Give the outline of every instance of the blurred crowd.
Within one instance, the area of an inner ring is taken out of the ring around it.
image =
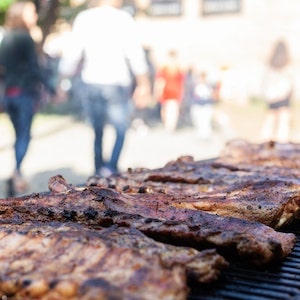
[[[94,175],[107,176],[119,172],[118,164],[126,138],[129,126],[146,133],[155,124],[160,123],[166,131],[172,134],[182,126],[192,126],[195,130],[195,138],[208,143],[215,129],[222,125],[219,116],[218,104],[222,101],[222,78],[199,67],[180,65],[180,54],[176,49],[169,48],[163,63],[157,63],[153,57],[153,50],[140,42],[134,19],[126,12],[120,9],[122,0],[97,0],[91,6],[77,15],[72,25],[60,24],[66,42],[62,48],[58,38],[54,39],[51,34],[41,46],[41,32],[37,25],[38,16],[34,4],[30,1],[14,2],[8,10],[0,41],[1,107],[9,116],[15,131],[15,170],[8,182],[12,195],[17,192],[26,190],[27,183],[22,174],[22,164],[31,141],[31,126],[35,115],[42,106],[50,102],[59,105],[66,101],[71,101],[80,113],[90,124],[94,132]],[[275,139],[282,142],[289,141],[289,110],[293,89],[293,84],[288,71],[289,60],[288,45],[280,40],[270,55],[263,87],[267,108],[265,122],[262,126],[261,140]],[[107,123],[115,128],[116,138],[110,157],[105,158],[103,154],[103,134]]]

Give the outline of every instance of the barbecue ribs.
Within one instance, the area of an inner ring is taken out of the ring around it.
[[[300,167],[300,144],[296,143],[281,143],[273,141],[262,143],[251,143],[241,139],[237,139],[228,142],[221,153],[219,159],[224,162],[225,161],[237,164],[240,163],[245,163],[253,165],[257,165],[286,167],[296,169]]]
[[[107,178],[101,178],[93,177],[88,180],[87,184],[92,186],[107,187],[113,188],[120,192],[129,193],[148,193],[153,195],[162,194],[172,195],[173,199],[170,203],[172,206],[191,209],[196,209],[219,215],[241,218],[250,221],[257,221],[277,229],[288,226],[300,218],[300,180],[296,172],[300,173],[296,168],[294,173],[289,169],[278,167],[274,168],[263,166],[254,166],[224,163],[220,161],[195,161],[190,157],[181,157],[162,168],[154,170],[136,170],[113,177]]]
[[[213,251],[199,252],[192,249],[172,247],[156,243],[135,230],[113,228],[92,230],[78,224],[49,223],[49,224],[28,223],[20,225],[11,224],[0,226],[0,247],[1,251],[0,262],[1,267],[0,280],[0,297],[13,297],[13,299],[39,299],[43,300],[64,299],[82,300],[101,299],[143,299],[147,300],[156,299],[186,299],[188,293],[186,265],[190,265],[189,269],[194,275],[198,275],[204,282],[216,279],[221,271],[226,265],[225,260]],[[119,237],[125,245],[118,241]]]
[[[216,248],[227,257],[239,257],[247,262],[259,265],[282,259],[290,253],[295,242],[295,235],[287,233],[278,233],[271,228],[260,223],[244,221],[236,218],[218,216],[195,210],[177,208],[170,205],[174,197],[164,194],[137,193],[133,194],[120,193],[111,189],[94,187],[74,188],[65,183],[65,190],[61,185],[57,185],[54,177],[49,187],[52,192],[34,194],[30,196],[0,200],[1,223],[22,223],[30,221],[38,221],[43,222],[56,221],[63,222],[70,221],[93,226],[110,226],[114,224],[138,229],[147,235],[161,241],[182,245],[192,246],[199,249]]]

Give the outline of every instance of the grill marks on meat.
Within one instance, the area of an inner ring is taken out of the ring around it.
[[[74,189],[70,190],[65,193],[50,192],[44,193],[38,193],[27,196],[17,198],[5,199],[0,199],[0,222],[5,223],[22,223],[28,221],[38,221],[42,222],[55,221],[63,222],[70,221],[74,221],[80,223],[100,225],[111,225],[111,219],[105,217],[106,213],[103,204],[103,198],[113,194],[110,190],[107,190],[107,194],[103,193],[99,193],[98,189],[92,188],[88,189]]]
[[[200,249],[216,247],[221,252],[229,256],[237,256],[244,260],[254,264],[263,264],[286,257],[290,253],[295,242],[294,234],[279,233],[270,228],[259,223],[243,221],[239,219],[219,216],[195,210],[183,209],[169,206],[174,197],[164,194],[151,194],[147,193],[131,194],[120,193],[110,189],[91,187],[87,187],[83,189],[75,189],[62,193],[56,193],[54,188],[51,193],[7,200],[0,200],[0,207],[2,212],[1,221],[7,223],[33,221],[71,221],[89,225],[96,225],[109,226],[113,224],[135,228],[147,235],[157,239],[182,245],[188,245]]]
[[[107,229],[103,229],[101,235],[105,238],[107,242],[120,247],[133,248],[144,254],[151,256],[158,254],[163,265],[169,268],[177,264],[185,267],[188,280],[196,281],[202,283],[209,283],[217,280],[222,270],[228,266],[227,261],[217,253],[215,249],[210,249],[199,251],[193,248],[173,246],[168,244],[161,243],[147,237],[139,231],[135,229],[124,228],[124,227],[116,229],[114,227]]]
[[[214,282],[228,263],[213,248],[230,259],[238,257],[245,262],[259,266],[283,259],[292,251],[296,238],[294,234],[276,232],[271,228],[260,223],[246,221],[235,218],[219,216],[200,211],[175,207],[169,204],[182,201],[185,197],[177,198],[163,192],[150,192],[144,188],[126,193],[107,188],[88,186],[81,188],[72,187],[59,175],[50,179],[49,184],[50,192],[15,198],[0,200],[0,262],[4,265],[0,280],[0,290],[3,295],[29,299],[36,298],[44,300],[57,299],[109,299],[186,299],[188,293],[187,280],[196,280],[202,283]],[[148,237],[167,243],[156,242]],[[109,226],[105,230],[101,226]]]
[[[290,182],[275,180],[252,182],[246,182],[231,186],[223,193],[203,193],[193,197],[195,199],[187,199],[179,203],[174,203],[174,206],[178,207],[196,209],[218,214],[225,216],[232,216],[252,221],[257,221],[274,228],[280,228],[289,224],[299,218],[300,202],[300,185],[296,185]]]
[[[63,224],[59,223],[43,224],[34,223],[18,225],[0,225],[1,272],[0,281],[0,295],[22,299],[150,299],[186,299],[188,291],[186,276],[195,276],[201,282],[209,282],[216,279],[223,268],[227,266],[226,261],[213,250],[199,252],[194,249],[175,247],[158,243],[148,238],[136,230],[123,228],[98,229],[94,230],[78,224]]]
[[[121,192],[130,193],[151,193],[155,199],[155,194],[167,194],[173,196],[173,200],[168,204],[181,208],[196,209],[219,215],[235,217],[260,222],[277,229],[290,225],[295,219],[299,219],[300,203],[300,172],[296,169],[290,169],[278,167],[274,168],[262,166],[253,166],[245,164],[232,164],[214,160],[207,162],[195,161],[190,157],[182,157],[175,161],[171,162],[164,167],[157,170],[135,171],[106,179],[90,178],[87,184],[103,187],[111,187]],[[194,183],[196,177],[198,182]],[[184,178],[181,183],[180,178]]]
[[[114,224],[136,228],[148,235],[165,242],[188,245],[198,248],[209,247],[216,247],[220,252],[228,257],[237,256],[241,259],[249,263],[258,265],[270,263],[272,261],[282,259],[290,253],[296,241],[294,234],[276,232],[275,230],[258,222],[251,222],[231,217],[224,217],[205,213],[201,211],[178,208],[163,204],[161,200],[156,201],[157,205],[150,201],[151,197],[143,197],[135,195],[120,195],[117,197],[104,199],[104,204],[111,212]]]
[[[49,180],[49,192],[33,194],[25,197],[0,200],[0,296],[8,296],[14,299],[131,299],[186,299],[188,292],[187,281],[192,280],[202,283],[214,282],[228,263],[217,251],[229,258],[238,259],[259,266],[283,259],[290,254],[296,241],[295,234],[277,232],[269,226],[280,228],[290,223],[295,218],[299,218],[299,191],[300,183],[298,167],[300,163],[300,146],[295,144],[279,144],[273,142],[255,145],[242,141],[236,141],[228,144],[220,159],[196,162],[189,155],[168,163],[165,167],[154,170],[140,169],[107,178],[90,177],[85,188],[78,188],[68,184],[62,176],[58,175]]]

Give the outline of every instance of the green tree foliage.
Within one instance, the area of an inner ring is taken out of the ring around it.
[[[0,3],[0,10],[1,12],[5,12],[9,6],[14,0],[1,0]]]
[[[5,13],[10,4],[15,0],[0,0],[0,27],[3,24],[4,20]]]

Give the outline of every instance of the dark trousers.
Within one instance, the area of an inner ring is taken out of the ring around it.
[[[15,133],[16,138],[14,148],[15,151],[16,169],[20,172],[22,162],[27,152],[28,148],[31,138],[31,127],[33,119],[34,111],[34,99],[32,96],[25,94],[21,94],[13,97],[5,97],[4,100],[5,109],[9,116],[13,125]]]
[[[116,85],[86,85],[86,95],[84,103],[88,117],[93,127],[95,136],[94,145],[94,155],[95,171],[98,172],[100,168],[104,166],[108,167],[113,171],[117,171],[119,159],[122,151],[125,139],[126,133],[130,124],[131,113],[130,96],[130,88]],[[103,154],[103,137],[104,129],[106,124],[110,124],[114,129],[116,134],[112,152],[108,160],[109,161],[104,161]]]

